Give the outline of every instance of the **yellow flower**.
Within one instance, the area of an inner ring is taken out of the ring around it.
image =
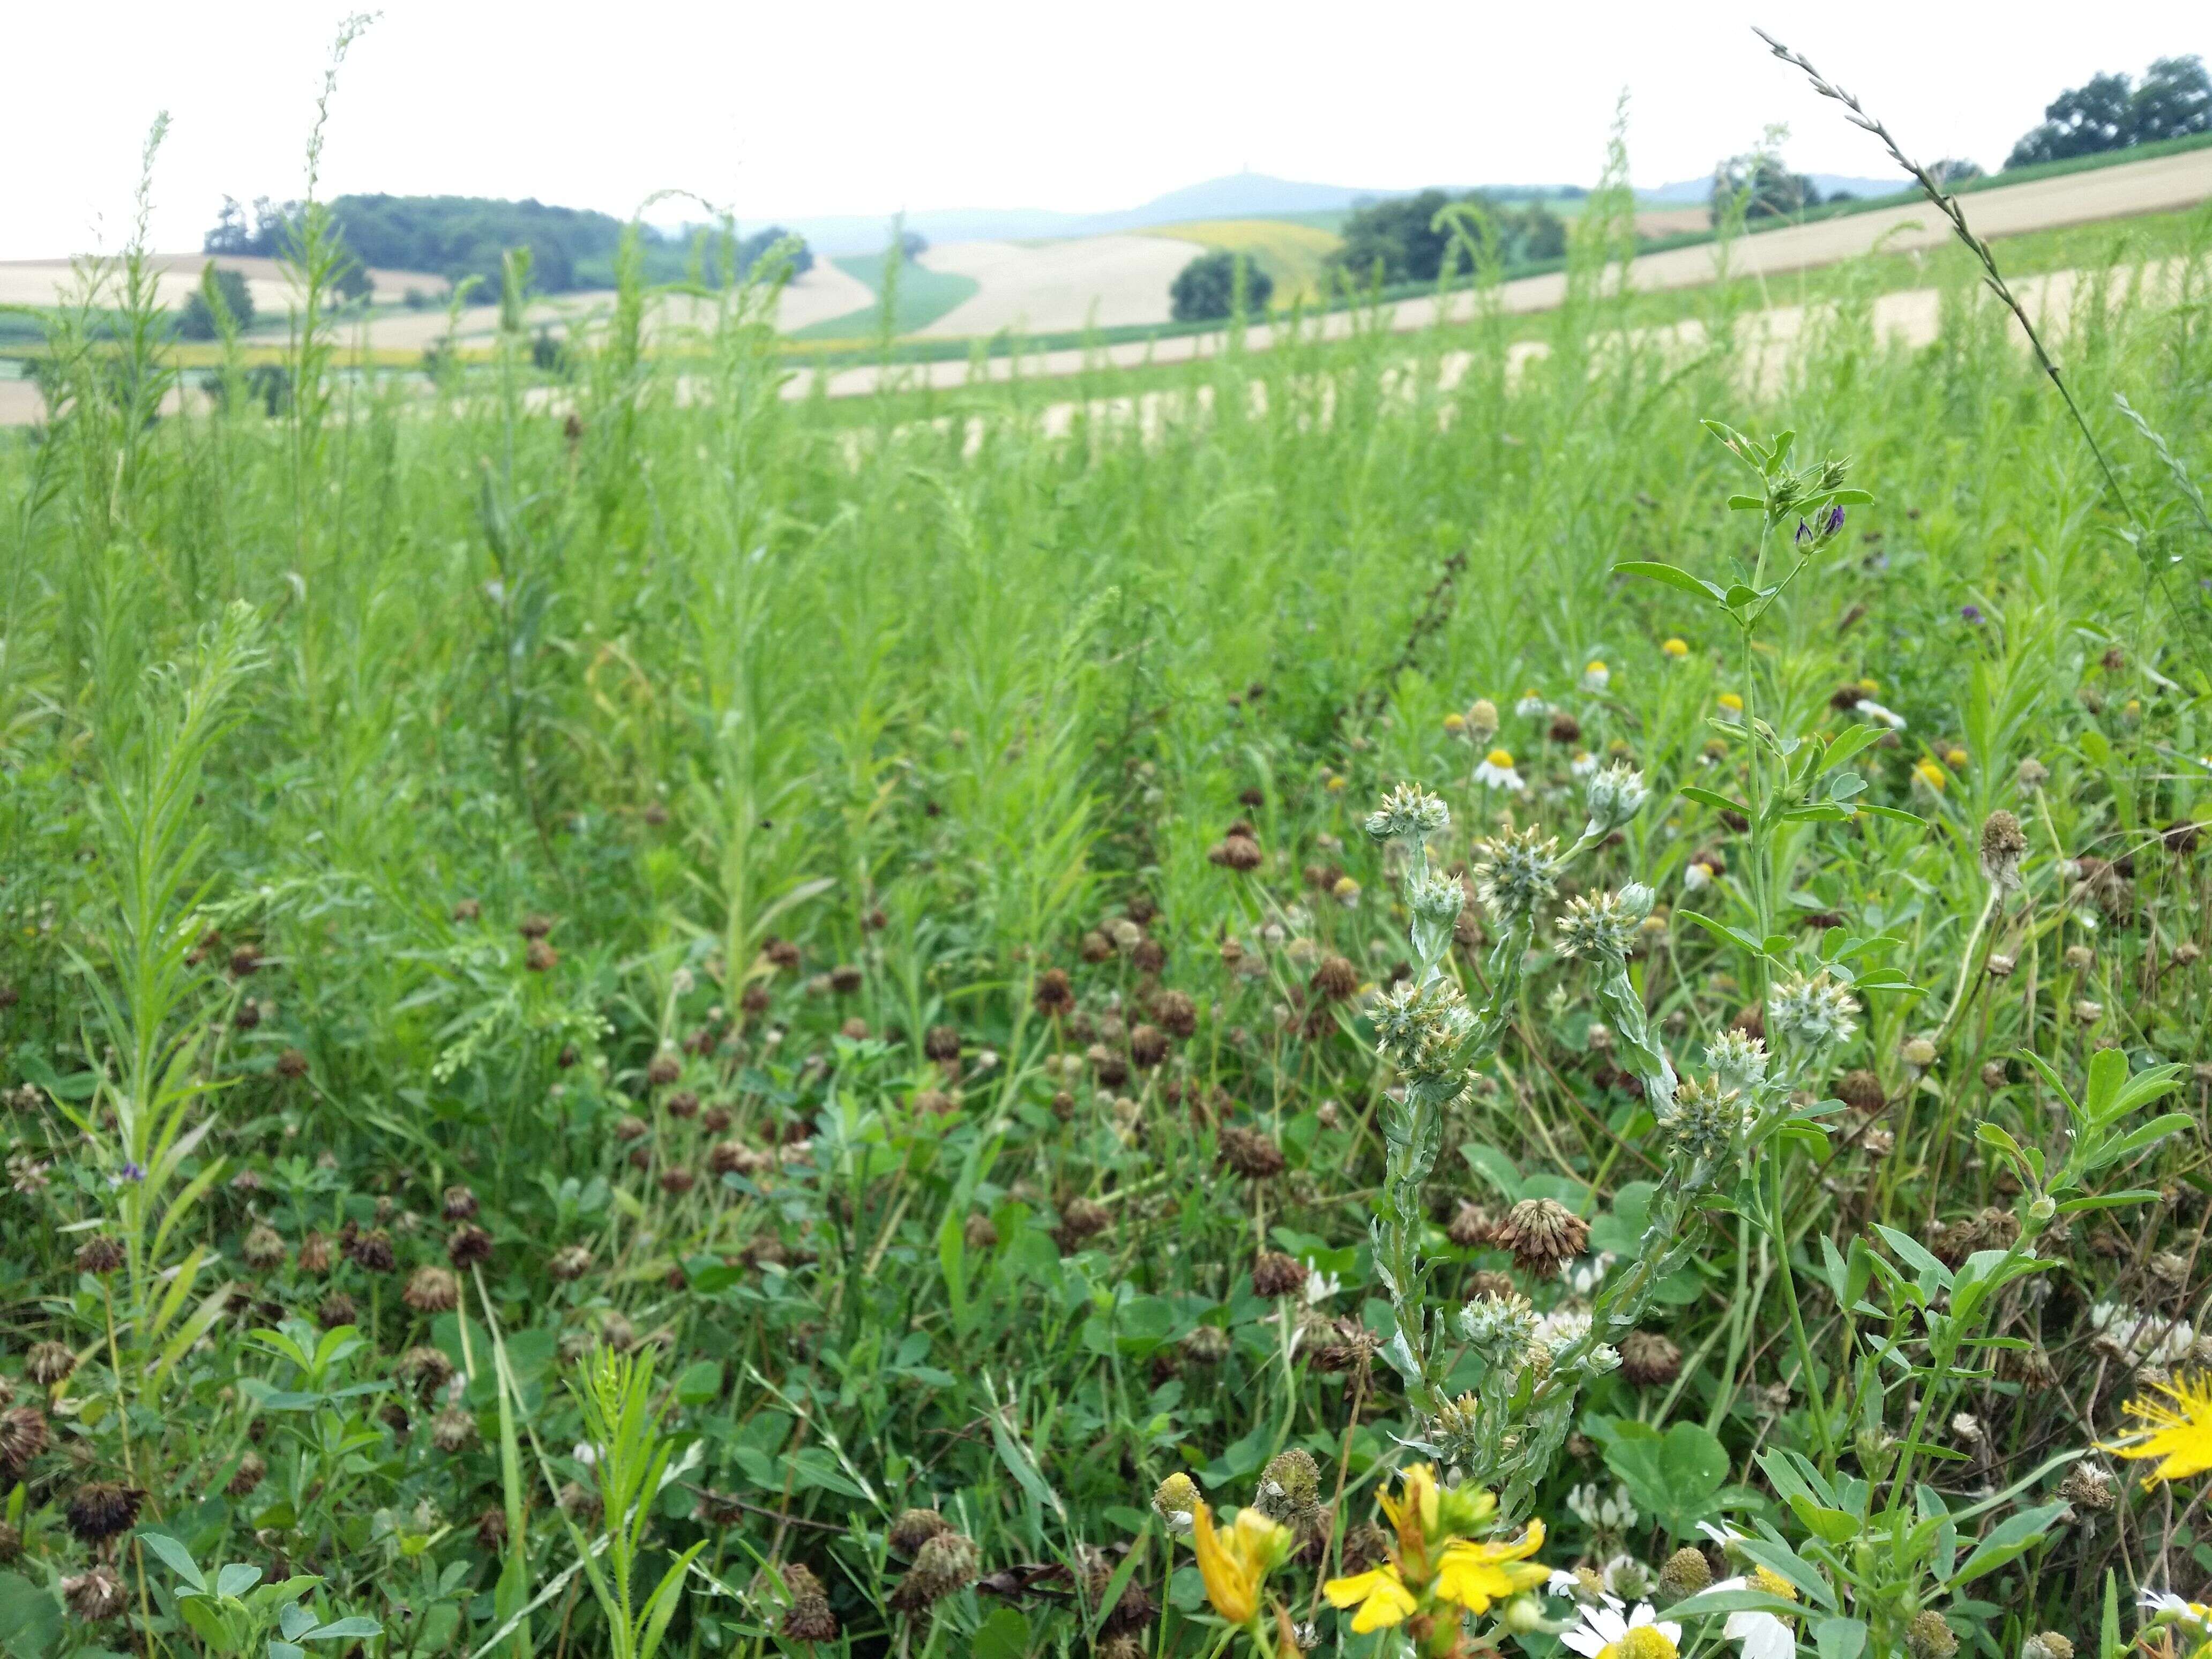
[[[1436,1585],[1436,1595],[1480,1616],[1493,1603],[1545,1583],[1549,1570],[1526,1559],[1541,1547],[1546,1534],[1541,1520],[1532,1520],[1522,1539],[1510,1542],[1453,1542],[1443,1551]]]
[[[1193,1542],[1198,1566],[1207,1595],[1217,1613],[1234,1625],[1247,1626],[1258,1613],[1261,1588],[1267,1574],[1288,1555],[1296,1540],[1291,1532],[1250,1505],[1240,1510],[1226,1533],[1215,1530],[1208,1506],[1200,1499],[1193,1509]]]
[[[1514,758],[1509,750],[1500,747],[1491,750],[1486,757],[1487,763],[1492,767],[1501,769],[1511,769],[1515,764]]]
[[[1722,692],[1717,700],[1721,707],[1735,714],[1741,714],[1744,708],[1744,700],[1740,695],[1733,692]]]
[[[1943,769],[1931,759],[1923,758],[1915,764],[1914,770],[1916,775],[1939,794],[1946,789],[1948,781]]]
[[[1347,787],[1347,780],[1340,774],[1331,773],[1324,779],[1324,786],[1331,793],[1340,793]]]
[[[1446,732],[1457,734],[1465,730],[1467,723],[1464,714],[1454,710],[1444,715],[1443,723]]]
[[[1340,1609],[1358,1606],[1351,1626],[1355,1632],[1363,1633],[1396,1626],[1414,1611],[1418,1604],[1415,1596],[1404,1584],[1394,1563],[1377,1569],[1348,1577],[1329,1580],[1322,1590],[1332,1605]]]
[[[1969,757],[1963,748],[1954,746],[1946,750],[1943,757],[1944,763],[1954,772],[1963,770],[1968,763]]]
[[[2146,1486],[2181,1479],[2212,1469],[2212,1373],[2201,1373],[2173,1383],[2154,1383],[2152,1387],[2174,1402],[2172,1406],[2149,1397],[2129,1401],[2124,1409],[2143,1423],[2125,1443],[2103,1449],[2132,1460],[2161,1459],[2144,1481]]]
[[[1679,659],[1686,657],[1689,653],[1688,642],[1677,636],[1673,636],[1663,641],[1662,649],[1668,656]]]
[[[1437,1528],[1441,1509],[1441,1496],[1431,1465],[1414,1464],[1402,1473],[1400,1496],[1395,1500],[1386,1493],[1380,1496],[1380,1504],[1398,1537],[1401,1547],[1410,1554],[1418,1554]]]
[[[1880,689],[1879,682],[1872,677],[1864,677],[1857,682],[1859,689],[1869,696],[1877,694]]]

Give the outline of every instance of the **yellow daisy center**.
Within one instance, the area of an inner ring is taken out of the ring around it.
[[[1490,766],[1502,769],[1512,768],[1515,759],[1510,752],[1502,748],[1493,748],[1486,757],[1486,762]]]
[[[1667,654],[1680,658],[1686,655],[1689,648],[1686,641],[1678,637],[1670,637],[1663,642],[1662,648]]]
[[[1596,1659],[1680,1659],[1679,1648],[1656,1626],[1645,1625],[1632,1627],[1620,1640],[1608,1644],[1599,1652]]]
[[[1743,699],[1740,695],[1731,692],[1725,692],[1719,695],[1718,701],[1721,706],[1734,711],[1741,712],[1744,706]]]
[[[1763,1566],[1758,1566],[1749,1576],[1751,1583],[1758,1589],[1777,1597],[1794,1601],[1799,1599],[1796,1587],[1779,1575]]]

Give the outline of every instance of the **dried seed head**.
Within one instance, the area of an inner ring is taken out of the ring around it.
[[[1218,1131],[1220,1164],[1239,1176],[1254,1180],[1269,1180],[1283,1173],[1286,1163],[1280,1147],[1272,1138],[1258,1131],[1229,1124]]]
[[[464,1223],[453,1229],[447,1242],[447,1253],[454,1267],[464,1269],[488,1261],[492,1254],[493,1242],[488,1231],[475,1223]]]
[[[126,1261],[125,1248],[117,1239],[104,1234],[98,1234],[90,1237],[76,1250],[74,1265],[80,1273],[105,1277],[120,1269]]]
[[[479,1513],[473,1523],[474,1534],[478,1551],[488,1556],[497,1556],[506,1547],[509,1535],[507,1519],[503,1508],[488,1506]]]
[[[1486,1209],[1469,1200],[1461,1200],[1446,1231],[1453,1244],[1463,1249],[1474,1249],[1490,1245],[1496,1238],[1498,1219]]]
[[[1554,1200],[1542,1198],[1520,1200],[1512,1208],[1498,1231],[1498,1243],[1512,1251],[1519,1267],[1543,1276],[1551,1274],[1583,1253],[1589,1237],[1589,1224]]]
[[[1855,1110],[1869,1115],[1881,1111],[1887,1103],[1887,1094],[1877,1075],[1869,1069],[1854,1068],[1844,1073],[1837,1086],[1837,1096]]]
[[[32,1462],[46,1449],[49,1440],[49,1427],[43,1412],[33,1406],[24,1405],[0,1410],[0,1486],[13,1486]]]
[[[325,1296],[318,1305],[316,1316],[319,1326],[326,1330],[357,1323],[359,1314],[354,1297],[343,1291],[332,1291]]]
[[[1938,1051],[1932,1042],[1923,1037],[1917,1037],[1909,1040],[1900,1047],[1899,1056],[1906,1065],[1923,1071],[1931,1067],[1938,1059]]]
[[[949,1528],[933,1534],[919,1547],[912,1565],[892,1595],[893,1606],[902,1611],[918,1612],[946,1595],[954,1594],[975,1582],[980,1565],[980,1553],[973,1540]]]
[[[1249,872],[1262,863],[1263,854],[1256,839],[1243,835],[1230,835],[1210,848],[1207,854],[1209,861],[1219,866],[1239,872]]]
[[[2055,1631],[2045,1631],[2029,1636],[2023,1640],[2020,1659],[2074,1659],[2075,1647],[2069,1638]]]
[[[1159,1065],[1167,1056],[1170,1039],[1158,1027],[1147,1024],[1140,1024],[1129,1033],[1130,1057],[1139,1068],[1151,1069]]]
[[[1160,1028],[1176,1039],[1188,1039],[1194,1033],[1197,1018],[1196,1007],[1192,997],[1179,990],[1161,991],[1152,1000],[1152,1010],[1154,1019]]]
[[[2011,891],[2021,886],[2020,866],[2028,843],[2018,819],[2011,812],[2001,809],[1991,812],[1984,820],[1979,839],[1980,864],[1985,878],[2002,891]]]
[[[888,1546],[896,1554],[911,1559],[929,1539],[953,1529],[942,1514],[934,1509],[911,1508],[902,1511],[895,1518],[887,1533]]]
[[[1085,1196],[1071,1199],[1062,1208],[1060,1224],[1054,1236],[1062,1254],[1072,1254],[1090,1239],[1106,1231],[1111,1225],[1111,1213],[1103,1205]]]
[[[980,1212],[969,1215],[963,1225],[963,1241],[967,1249],[979,1252],[995,1249],[1000,1241],[998,1231],[989,1217]]]
[[[395,1367],[396,1374],[403,1380],[415,1385],[425,1398],[441,1390],[454,1374],[454,1365],[444,1352],[434,1346],[420,1345],[406,1349],[399,1358]]]
[[[1294,1258],[1282,1252],[1261,1251],[1255,1259],[1252,1273],[1254,1291],[1262,1297],[1278,1298],[1295,1294],[1304,1287],[1307,1275],[1306,1269]]]
[[[241,1256],[247,1265],[258,1272],[266,1272],[282,1264],[286,1258],[287,1249],[282,1237],[272,1228],[264,1224],[258,1224],[250,1230],[240,1247]]]
[[[559,953],[545,939],[537,938],[528,940],[525,953],[525,966],[532,972],[545,974],[559,963]]]
[[[83,1574],[62,1579],[61,1592],[71,1614],[85,1623],[98,1623],[117,1617],[126,1612],[129,1599],[124,1583],[113,1570],[105,1563],[98,1564]]]
[[[1217,1326],[1200,1325],[1194,1328],[1182,1339],[1179,1346],[1183,1358],[1193,1364],[1208,1367],[1219,1364],[1228,1357],[1231,1343],[1227,1332]]]
[[[1677,1345],[1662,1334],[1639,1330],[1629,1332],[1620,1343],[1622,1376],[1638,1388],[1661,1386],[1672,1382],[1681,1370],[1682,1355]]]
[[[301,1273],[319,1277],[328,1272],[332,1265],[333,1249],[330,1239],[319,1232],[310,1232],[303,1238],[298,1252],[297,1265]]]
[[[355,1265],[368,1272],[383,1273],[397,1271],[397,1259],[390,1233],[382,1228],[375,1228],[356,1235],[345,1247],[345,1255]]]
[[[32,1382],[41,1388],[50,1388],[67,1379],[76,1369],[77,1361],[75,1352],[64,1344],[58,1341],[43,1341],[33,1346],[25,1355],[24,1376]]]
[[[582,1245],[569,1245],[555,1251],[548,1261],[549,1274],[558,1282],[571,1282],[580,1278],[590,1269],[592,1259],[588,1248]]]
[[[234,1498],[246,1497],[260,1485],[267,1472],[266,1462],[256,1452],[249,1450],[241,1455],[236,1468],[223,1488],[227,1495]]]
[[[428,1264],[413,1272],[402,1294],[405,1304],[418,1312],[432,1315],[453,1311],[459,1304],[459,1283],[453,1272],[447,1268]]]
[[[808,1569],[795,1562],[778,1567],[788,1601],[780,1623],[780,1632],[787,1640],[811,1643],[835,1642],[840,1630],[820,1581]]]
[[[64,1516],[69,1530],[83,1544],[95,1547],[128,1530],[135,1524],[145,1492],[113,1481],[93,1481],[78,1487],[68,1502]]]
[[[1959,1647],[1958,1638],[1939,1611],[1924,1608],[1908,1623],[1905,1636],[1906,1644],[1912,1659],[1950,1659]]]
[[[1360,982],[1360,976],[1355,965],[1345,957],[1332,954],[1324,957],[1310,977],[1310,988],[1320,997],[1331,1001],[1342,1001],[1356,994]]]
[[[445,1407],[433,1420],[431,1436],[434,1445],[441,1451],[449,1455],[457,1454],[475,1443],[478,1426],[473,1414],[456,1404]]]

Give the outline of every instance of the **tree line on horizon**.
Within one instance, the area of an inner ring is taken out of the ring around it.
[[[533,286],[541,293],[554,294],[612,286],[616,258],[628,223],[602,211],[548,205],[532,198],[516,200],[459,196],[402,196],[380,193],[343,195],[331,202],[331,215],[351,260],[349,298],[369,294],[371,268],[417,271],[437,276],[450,289],[474,277],[487,299],[498,294],[504,252],[529,248]],[[786,251],[793,276],[805,273],[814,263],[811,249],[777,225],[727,242],[720,231],[701,227],[671,232],[640,225],[640,241],[648,280],[717,282],[730,262],[742,275],[779,244],[796,244]],[[216,223],[204,237],[203,251],[212,255],[282,257],[295,245],[302,204],[259,197],[249,210],[228,196]],[[410,289],[406,298],[417,305],[436,297]]]

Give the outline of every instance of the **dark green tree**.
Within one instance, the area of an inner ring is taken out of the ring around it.
[[[1741,197],[1746,221],[1793,216],[1820,203],[1820,195],[1808,176],[1790,172],[1776,155],[1763,151],[1738,155],[1721,163],[1715,173],[1711,213],[1717,223],[1730,201]]]
[[[1245,311],[1250,314],[1265,311],[1274,286],[1271,276],[1249,261],[1226,250],[1218,250],[1194,258],[1178,274],[1170,287],[1171,316],[1176,321],[1200,321],[1225,319],[1233,314],[1239,264],[1243,267]]]
[[[2019,140],[2007,159],[2007,169],[2063,160],[2116,149],[2130,143],[2132,128],[2130,80],[2125,74],[2101,73],[2079,87],[2065,89],[2046,106],[2044,120]]]
[[[2144,144],[2212,131],[2212,80],[2201,57],[2191,55],[2154,59],[2129,100],[2129,143]]]
[[[178,321],[178,336],[185,340],[204,341],[216,339],[222,331],[214,307],[210,304],[209,290],[212,288],[216,306],[219,304],[239,331],[249,327],[254,318],[254,307],[246,278],[236,270],[217,268],[211,260],[203,270],[202,288],[189,297]]]

